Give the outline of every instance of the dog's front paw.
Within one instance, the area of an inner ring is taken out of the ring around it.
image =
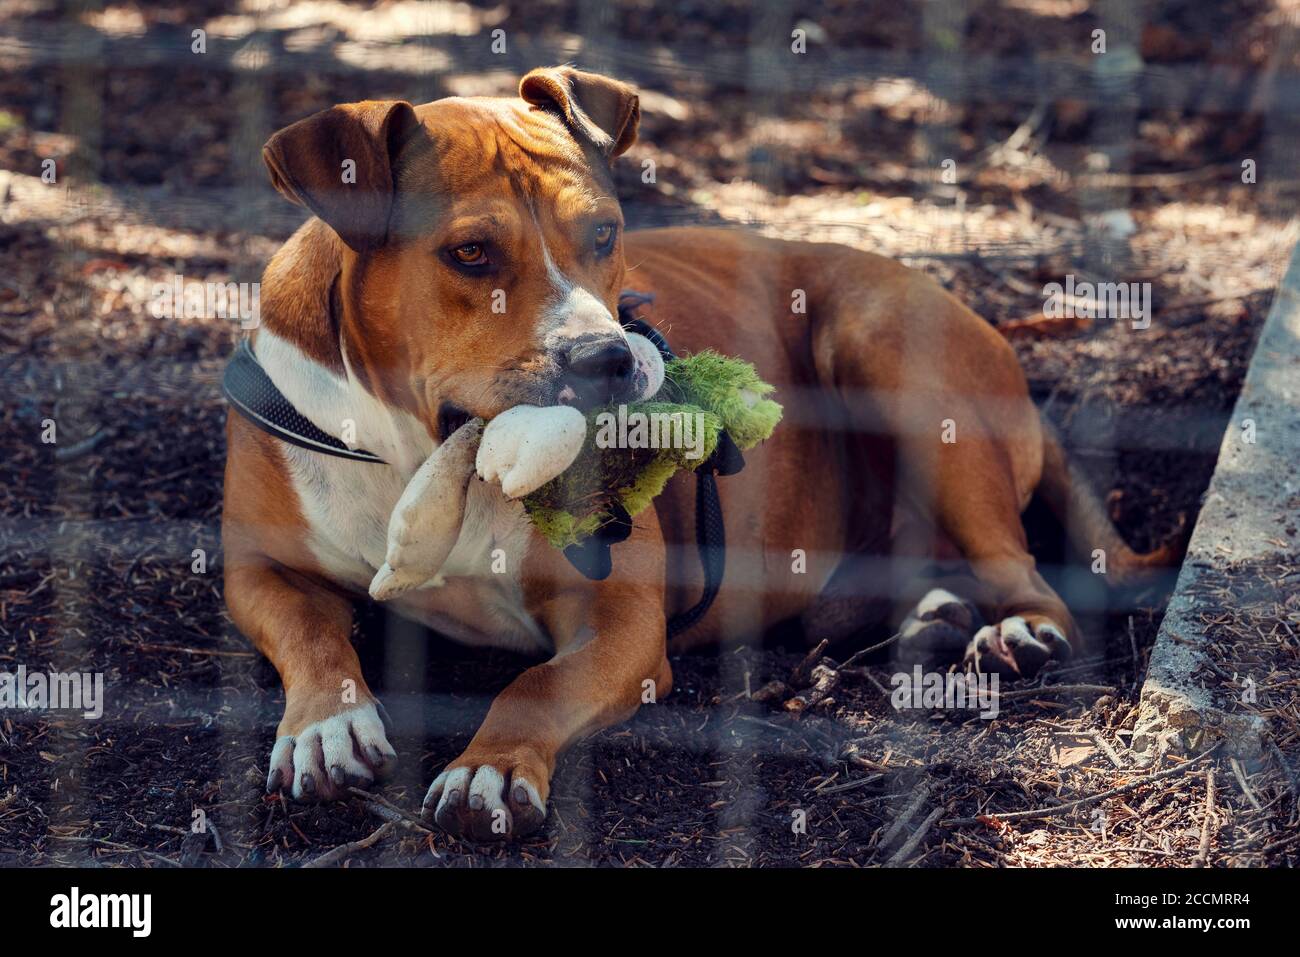
[[[546,804],[549,788],[549,774],[540,758],[526,747],[490,758],[476,759],[468,751],[442,771],[430,786],[423,804],[423,814],[452,835],[475,841],[496,841],[525,836],[540,828],[546,817]]]
[[[1010,616],[995,625],[989,625],[979,629],[971,640],[965,655],[965,664],[980,671],[998,673],[1005,676],[1029,678],[1035,676],[1047,662],[1054,660],[1063,661],[1071,657],[1071,647],[1062,629],[1051,621],[1040,616]]]
[[[366,703],[309,724],[292,734],[282,734],[276,741],[271,754],[266,790],[272,793],[288,788],[293,799],[300,801],[338,800],[347,796],[349,786],[365,787],[386,776],[396,764],[396,753],[388,740],[379,708],[376,703]]]

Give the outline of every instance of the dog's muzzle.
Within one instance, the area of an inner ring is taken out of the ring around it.
[[[627,398],[633,392],[636,364],[634,354],[624,338],[611,337],[577,342],[565,353],[557,401],[583,409],[596,407]]]

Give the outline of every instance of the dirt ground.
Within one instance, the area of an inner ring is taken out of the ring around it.
[[[0,865],[294,866],[373,833],[393,810],[416,811],[430,779],[467,744],[493,695],[529,662],[503,653],[470,652],[370,607],[359,614],[356,635],[367,679],[393,714],[401,769],[374,801],[304,808],[261,793],[283,694],[274,673],[223,614],[219,534],[225,407],[216,384],[239,329],[223,319],[155,320],[147,305],[155,281],[250,281],[300,218],[270,192],[255,151],[269,131],[338,101],[510,90],[517,76],[502,70],[285,69],[252,76],[201,64],[48,64],[23,60],[60,21],[37,6],[12,5],[0,26],[30,46],[0,50],[0,670],[103,671],[109,703],[102,719],[0,712]],[[1194,522],[1252,347],[1293,242],[1295,185],[1276,176],[1242,184],[1240,157],[1267,154],[1269,126],[1258,114],[1146,109],[1134,116],[1125,165],[1108,179],[1093,174],[1101,115],[1083,99],[947,101],[913,81],[832,78],[811,92],[753,91],[707,68],[654,74],[642,61],[643,136],[618,174],[629,226],[720,221],[787,237],[834,239],[900,257],[932,274],[1012,339],[1039,400],[1135,548],[1153,547]],[[892,709],[887,651],[841,681],[831,703],[797,714],[745,694],[791,674],[806,654],[801,641],[747,642],[672,659],[676,688],[668,699],[577,746],[560,763],[545,831],[516,846],[475,848],[407,822],[345,857],[348,865],[872,866],[1191,865],[1201,853],[1208,765],[1217,767],[1207,862],[1217,865],[1293,865],[1299,855],[1295,785],[1273,760],[1249,767],[1210,761],[1073,812],[1006,822],[998,814],[1049,808],[1138,778],[1126,748],[1144,668],[1172,580],[1131,595],[1078,595],[1089,653],[1004,699],[997,719]],[[1194,5],[1162,4],[1140,37],[1146,62],[1266,69],[1281,15],[1271,4],[1238,2],[1198,15]],[[1085,56],[1096,17],[1083,2],[974,3],[956,41],[969,54]],[[652,48],[745,50],[761,27],[737,4],[676,4],[671,17],[641,3],[615,2],[597,27]],[[1042,286],[1070,273],[1152,283],[1155,307],[1149,330],[1107,321],[1054,330],[1021,323],[1042,307]],[[909,52],[934,43],[908,4],[806,3],[788,24],[813,23],[844,50]],[[402,4],[379,4],[370,21],[322,4],[316,17],[264,26],[285,51],[370,42],[406,28]],[[161,9],[120,4],[73,19],[111,38],[178,36],[207,21],[213,35],[245,29],[213,3]],[[566,5],[448,6],[449,31],[508,30],[558,45],[592,27]],[[1294,604],[1229,596],[1237,617],[1214,626],[1252,633],[1295,673]],[[1285,763],[1300,768],[1293,684],[1262,694]],[[1029,519],[1035,551],[1049,566],[1064,563],[1059,530],[1033,509]],[[1119,203],[1132,214],[1133,237],[1120,242],[1094,217]],[[955,187],[937,179],[938,160],[950,154],[963,174]],[[58,159],[62,187],[40,183],[41,159]],[[58,422],[57,446],[38,440],[46,418]],[[187,836],[196,809],[214,827]],[[656,183],[640,180],[645,158],[657,163]],[[858,648],[829,648],[839,662]]]

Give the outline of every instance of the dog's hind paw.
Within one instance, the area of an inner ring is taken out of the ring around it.
[[[901,636],[896,646],[895,661],[905,665],[920,664],[925,667],[944,668],[960,660],[977,629],[983,625],[983,619],[975,605],[942,588],[932,588],[918,603],[905,619],[899,629]]]
[[[1039,616],[1030,617],[1010,616],[995,625],[989,625],[979,629],[971,640],[965,654],[964,664],[982,672],[996,672],[1002,676],[1033,678],[1050,660],[1064,661],[1071,657],[1072,650],[1063,630],[1051,621]]]
[[[348,797],[348,786],[365,787],[386,776],[396,764],[396,753],[387,738],[383,721],[376,703],[367,703],[305,726],[295,734],[279,736],[272,749],[266,785],[267,794],[288,790],[293,799],[299,801],[337,800]]]

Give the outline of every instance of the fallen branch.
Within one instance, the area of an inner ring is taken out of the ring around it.
[[[1141,672],[1138,649],[1133,616],[1129,614],[1128,619],[1128,633],[1134,677],[1135,681],[1140,678]]]
[[[812,686],[784,703],[785,711],[798,713],[827,703],[839,680],[839,672],[824,665],[818,665],[812,669]]]
[[[438,833],[414,814],[396,805],[379,795],[370,793],[358,787],[349,787],[350,793],[363,800],[367,810],[384,820],[412,829],[432,834]]]
[[[1083,798],[1054,807],[999,814],[986,814],[975,817],[954,819],[943,822],[945,826],[959,826],[987,822],[990,818],[1002,822],[1049,817],[1065,813],[1141,787],[1159,780],[1179,775],[1203,762],[1216,753],[1223,742],[1219,742],[1206,752],[1184,763],[1140,778],[1123,785]]]
[[[829,643],[824,639],[805,655],[802,661],[791,671],[790,684],[796,688],[802,688],[811,683],[814,668],[824,655],[825,650]]]
[[[148,652],[169,653],[182,653],[200,656],[214,656],[244,658],[251,658],[256,657],[256,653],[252,652],[222,650],[214,649],[201,649],[165,644],[153,644],[127,641],[122,643],[135,650]]]
[[[87,438],[69,446],[57,447],[54,454],[57,462],[67,462],[75,460],[93,451],[106,440],[112,437],[116,430],[111,428],[105,428],[97,431]]]
[[[1206,772],[1206,783],[1207,791],[1206,796],[1205,815],[1202,824],[1198,854],[1195,864],[1196,867],[1207,867],[1211,836],[1211,825],[1215,812],[1214,802],[1215,792],[1215,768],[1211,765]]]
[[[1230,759],[1230,763],[1242,792],[1254,809],[1259,810],[1264,810],[1250,787],[1244,770],[1238,759],[1234,757]]]
[[[1101,732],[1094,730],[1089,736],[1117,768],[1123,769],[1125,765],[1119,755],[1105,738]]]
[[[790,696],[790,689],[786,683],[774,678],[751,695],[750,700],[761,703],[779,703]]]
[[[811,793],[828,794],[835,793],[839,794],[878,782],[884,778],[883,774],[877,773],[853,780],[834,785],[820,786],[812,789]]]
[[[885,688],[875,677],[867,667],[857,667],[845,668],[841,667],[839,670],[841,677],[857,679],[866,681],[873,685],[880,694],[888,698],[891,693],[890,689]]]
[[[909,821],[915,814],[929,796],[930,790],[928,785],[922,784],[911,801],[894,821],[882,837],[879,846],[885,848],[889,847]]]
[[[1074,684],[1072,685],[1048,685],[1036,688],[1019,690],[1008,692],[989,692],[1001,700],[1007,700],[1037,696],[1046,693],[1082,693],[1117,694],[1116,687],[1091,684]]]
[[[889,638],[877,644],[854,653],[839,666],[841,670],[845,668],[851,667],[869,655],[875,652],[883,649],[897,642],[902,636],[902,632],[900,631]]]
[[[214,822],[209,819],[206,823],[211,834],[212,842],[217,855],[223,853],[223,843],[218,830]]]
[[[933,810],[897,852],[886,863],[885,867],[897,867],[913,853],[945,809],[945,805],[940,805]]]
[[[367,837],[335,847],[301,866],[305,868],[321,868],[333,866],[341,862],[354,853],[368,849],[389,835],[396,826],[393,822],[386,822]]]

